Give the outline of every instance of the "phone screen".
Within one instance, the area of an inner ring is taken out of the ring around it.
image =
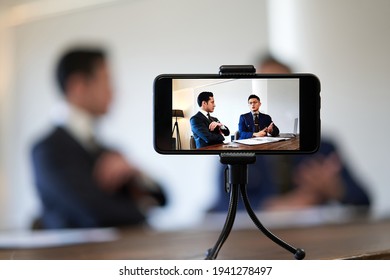
[[[155,79],[155,149],[161,153],[218,154],[224,152],[242,152],[250,151],[258,154],[271,153],[300,153],[315,152],[318,148],[320,130],[319,105],[319,81],[314,75],[291,74],[289,75],[272,75],[232,76],[224,77],[216,75],[161,75]]]

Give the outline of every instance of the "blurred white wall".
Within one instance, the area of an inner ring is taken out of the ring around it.
[[[147,0],[117,1],[113,0],[65,1],[36,0],[24,5],[10,1],[0,14],[0,228],[25,228],[40,208],[35,192],[29,167],[29,148],[34,139],[49,128],[51,112],[59,100],[52,76],[53,65],[58,54],[69,44],[82,42],[103,43],[110,51],[117,96],[111,112],[102,123],[101,134],[107,141],[120,147],[130,159],[140,164],[149,173],[164,184],[172,198],[171,207],[165,212],[156,215],[156,220],[168,227],[179,227],[196,223],[215,195],[215,173],[218,167],[218,156],[160,156],[152,148],[152,86],[154,77],[162,73],[216,73],[221,64],[253,64],[255,57],[269,46],[273,53],[289,62],[297,71],[316,73],[322,82],[322,119],[324,134],[331,136],[340,146],[351,168],[367,185],[373,196],[375,215],[387,217],[390,213],[390,196],[387,160],[390,156],[386,143],[390,133],[387,123],[390,114],[386,107],[390,100],[388,89],[390,57],[389,17],[390,1],[326,0],[319,1],[301,0],[288,1],[276,0],[213,1]]]
[[[53,68],[57,57],[64,48],[75,43],[102,43],[110,52],[114,83],[117,95],[110,114],[102,121],[100,133],[106,141],[118,147],[132,160],[139,164],[150,174],[165,185],[171,198],[171,206],[165,211],[156,215],[154,220],[167,227],[179,227],[194,223],[200,219],[202,211],[209,206],[215,194],[214,174],[218,167],[218,156],[161,156],[154,151],[152,143],[152,89],[154,77],[162,73],[218,73],[220,64],[250,64],[259,51],[266,50],[267,44],[266,1],[250,0],[240,1],[226,0],[210,1],[204,0],[190,1],[170,0],[116,1],[112,0],[84,1],[56,1],[38,0],[22,5],[10,6],[4,13],[5,22],[1,27],[1,45],[5,41],[9,48],[1,48],[9,68],[2,66],[0,75],[5,77],[7,86],[2,89],[2,107],[7,108],[6,113],[2,114],[1,139],[2,151],[0,167],[6,182],[0,181],[0,214],[0,228],[25,228],[40,211],[32,179],[28,152],[35,138],[49,129],[52,110],[60,100],[53,78]]]

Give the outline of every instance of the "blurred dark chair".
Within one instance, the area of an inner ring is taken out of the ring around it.
[[[238,132],[237,130],[234,134],[234,140],[238,140],[240,136],[239,130]]]
[[[196,145],[195,140],[193,136],[190,136],[190,149],[192,150],[196,149]]]
[[[39,215],[39,217],[34,218],[31,223],[30,225],[30,229],[33,230],[40,230],[44,229],[43,222],[42,223],[42,219]]]

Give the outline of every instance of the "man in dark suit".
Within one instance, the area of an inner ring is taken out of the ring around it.
[[[273,122],[270,116],[259,112],[259,109],[261,105],[260,98],[256,95],[250,95],[248,98],[248,104],[250,108],[251,112],[241,115],[239,121],[239,139],[246,139],[254,137],[275,136],[279,136],[279,130],[277,126]]]
[[[32,151],[32,161],[37,189],[42,203],[42,227],[47,228],[67,228],[90,227],[125,226],[139,224],[145,221],[147,210],[153,206],[166,204],[165,196],[160,186],[144,174],[135,166],[127,162],[121,154],[102,146],[94,140],[94,124],[98,118],[106,113],[109,107],[112,96],[108,67],[104,52],[100,50],[88,49],[74,49],[64,54],[57,65],[57,78],[61,89],[67,102],[67,116],[46,136],[34,145]]]
[[[201,92],[198,96],[197,100],[200,110],[198,113],[191,117],[190,121],[191,127],[194,137],[197,149],[211,145],[222,143],[224,142],[224,136],[228,136],[230,133],[229,129],[219,121],[216,117],[212,117],[210,113],[214,112],[215,104],[214,97],[212,92]]]

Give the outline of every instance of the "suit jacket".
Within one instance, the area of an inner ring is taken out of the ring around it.
[[[94,165],[104,149],[100,149],[93,153],[89,152],[79,143],[63,128],[57,127],[53,132],[33,146],[32,153],[32,161],[37,189],[42,203],[42,223],[45,228],[103,227],[139,224],[144,221],[145,217],[129,194],[128,189],[124,188],[119,192],[112,194],[108,194],[99,188],[93,176]]]
[[[243,139],[252,138],[253,134],[255,130],[255,126],[252,113],[250,112],[239,116],[240,117],[239,122],[239,139]],[[261,130],[269,126],[272,122],[272,120],[270,116],[266,114],[260,113],[259,114],[259,129]],[[273,127],[273,131],[271,135],[272,136],[277,136],[279,135],[279,131],[278,127],[274,124]]]
[[[191,116],[190,122],[196,145],[196,148],[200,148],[211,145],[216,144],[223,143],[224,139],[223,135],[228,136],[230,133],[229,129],[225,126],[225,129],[216,129],[213,131],[209,131],[209,126],[211,122],[205,115],[199,112],[192,117]],[[211,116],[212,121],[220,122],[217,118]],[[220,132],[224,133],[222,136]]]

